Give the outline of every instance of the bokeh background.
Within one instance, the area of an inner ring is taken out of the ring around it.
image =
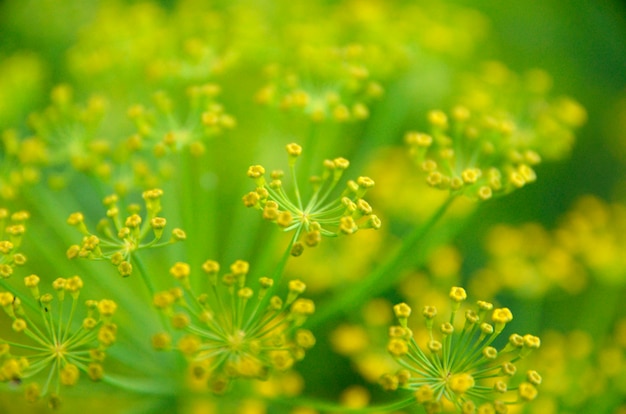
[[[578,133],[571,157],[537,167],[538,181],[505,197],[481,204],[471,216],[455,229],[450,243],[462,258],[457,281],[469,286],[490,259],[484,244],[496,224],[505,224],[517,228],[525,223],[538,223],[548,232],[563,225],[565,214],[582,196],[593,195],[607,203],[626,203],[626,6],[623,2],[571,0],[521,1],[478,0],[449,2],[479,12],[487,33],[470,60],[452,59],[446,63],[457,70],[474,70],[480,60],[500,60],[517,73],[540,67],[552,75],[554,94],[572,96],[586,108],[588,121]],[[67,66],[68,50],[80,40],[101,9],[115,3],[77,0],[4,0],[0,5],[0,128],[24,128],[28,114],[46,107],[50,89],[70,78]],[[626,302],[626,269],[622,269],[617,283],[570,294],[559,292],[539,298],[522,297],[510,292],[502,292],[497,298],[514,310],[517,330],[537,333],[552,330],[562,332],[599,325],[611,326],[626,316],[626,308],[618,304]],[[350,358],[333,353],[332,340],[322,340],[301,364],[301,371],[308,373],[307,394],[335,400],[351,384],[362,384],[377,398],[389,398],[364,379]],[[366,155],[368,150],[402,144],[402,131],[409,129],[410,119],[423,117],[426,110],[446,104],[446,76],[438,77],[436,65],[425,77],[432,90],[400,111],[398,126],[384,134],[364,134],[338,146],[355,157],[354,167],[375,169]],[[239,167],[243,172],[259,153],[221,143],[216,150],[229,165],[220,169],[226,174]],[[613,389],[610,399],[598,391],[595,401],[608,401],[606,406],[570,402],[568,412],[615,412],[625,394]],[[229,209],[241,208],[238,201],[246,184],[235,184],[226,191],[232,196],[216,214],[228,223]],[[404,78],[391,83],[389,89],[396,98],[396,108],[402,104],[400,92],[407,84]],[[243,252],[253,255],[255,251],[250,240],[230,239],[223,246],[244,245]],[[618,305],[596,315],[590,305],[606,299]],[[238,253],[228,252],[226,247],[214,247],[224,261],[237,259]],[[324,337],[332,338],[339,323],[335,321],[324,326]],[[531,231],[525,244],[541,246],[540,234]],[[17,410],[7,400],[12,394],[3,393],[0,409]],[[142,399],[132,395],[120,397],[119,405],[123,406]],[[156,2],[166,13],[176,7],[176,1]],[[315,1],[315,9],[336,6],[339,1]],[[273,8],[280,14],[281,3],[259,2],[260,7]],[[256,80],[244,78],[241,89],[252,90]],[[387,292],[386,298],[392,302],[402,296],[397,292]],[[626,257],[625,243],[617,246],[617,256]],[[226,158],[233,149],[242,150],[241,157]],[[161,406],[174,411],[177,403],[169,400]],[[239,219],[249,226],[256,218],[251,215]],[[230,2],[215,1],[215,8],[226,8]],[[236,102],[239,96],[225,97],[225,102]],[[147,413],[155,404],[148,398]],[[296,267],[287,272],[296,273],[303,271]],[[336,367],[331,379],[328,367]],[[268,149],[262,156],[272,160]],[[616,296],[605,298],[608,289]],[[380,105],[379,110],[395,111]],[[33,265],[43,270],[44,263]],[[322,359],[327,367],[318,367]],[[581,318],[580,309],[588,313]],[[595,338],[600,345],[604,338]]]

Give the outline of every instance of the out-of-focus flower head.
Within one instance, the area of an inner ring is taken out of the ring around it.
[[[626,247],[626,207],[620,203],[608,203],[594,196],[582,196],[564,215],[555,229],[549,230],[536,223],[527,223],[519,226],[501,225],[494,226],[487,235],[485,246],[488,254],[488,261],[484,268],[477,271],[470,282],[471,290],[484,296],[491,297],[504,290],[517,296],[538,298],[545,295],[552,289],[557,288],[570,294],[579,294],[594,280],[603,284],[622,285],[626,282],[623,270],[626,265],[624,251]]]
[[[354,369],[368,382],[373,384],[377,382],[381,376],[395,369],[396,365],[395,361],[385,350],[386,340],[386,327],[392,322],[393,316],[391,309],[391,302],[383,298],[373,298],[366,303],[354,314],[359,318],[359,322],[344,322],[333,329],[329,336],[329,340],[334,352],[349,359]]]
[[[95,95],[90,97],[85,104],[79,104],[74,101],[73,90],[69,85],[63,84],[55,87],[51,92],[51,103],[44,111],[32,113],[29,118],[29,124],[35,134],[33,138],[33,150],[36,143],[40,149],[30,157],[39,157],[52,172],[49,179],[51,186],[58,187],[64,185],[70,176],[78,172],[94,175],[100,178],[106,178],[110,172],[110,167],[106,161],[112,150],[111,142],[100,135],[103,120],[107,110],[107,101],[101,96]]]
[[[503,290],[520,297],[542,297],[555,288],[573,294],[581,292],[587,285],[588,275],[583,265],[565,248],[559,243],[554,234],[535,223],[527,223],[521,226],[497,225],[488,232],[485,244],[488,255],[488,263],[474,274],[470,283],[472,292],[490,298]]]
[[[233,116],[225,112],[224,107],[215,99],[221,92],[219,85],[212,83],[187,87],[186,95],[187,102],[184,115],[176,105],[177,101],[164,91],[160,91],[153,94],[154,108],[148,109],[141,105],[135,105],[128,109],[128,114],[137,128],[137,135],[132,136],[127,142],[127,148],[132,151],[139,151],[147,146],[157,158],[161,158],[170,153],[175,153],[187,148],[195,157],[204,154],[206,139],[219,135],[224,131],[235,127],[236,122]]]
[[[427,115],[430,131],[426,133],[411,131],[404,136],[411,156],[425,173],[428,184],[455,194],[463,194],[475,199],[487,200],[496,195],[504,195],[535,181],[537,177],[534,167],[544,159],[558,159],[568,154],[574,141],[574,131],[586,122],[586,111],[574,100],[567,98],[552,99],[547,94],[551,82],[544,72],[536,71],[527,75],[523,82],[499,62],[485,65],[484,74],[466,79],[467,91],[461,94],[460,105],[454,107],[449,114],[439,110],[430,111]]]
[[[531,69],[520,75],[514,72],[501,62],[490,61],[484,63],[478,72],[465,74],[460,83],[461,92],[459,103],[467,108],[471,113],[488,118],[492,118],[506,130],[507,125],[514,128],[508,140],[515,150],[534,150],[545,160],[558,160],[568,156],[575,141],[575,132],[587,122],[587,113],[584,107],[572,98],[565,96],[553,96],[551,75],[541,69]]]
[[[614,284],[626,284],[626,276],[624,272],[626,264],[626,205],[617,202],[610,203],[593,196],[584,196],[577,200],[570,210],[565,214],[555,232],[555,237],[559,244],[579,261],[585,268],[589,270],[591,275],[601,281]]]
[[[252,13],[245,8],[234,7],[228,11],[221,10],[206,2],[183,1],[178,3],[169,11],[154,2],[143,2],[130,5],[122,3],[108,3],[99,8],[94,19],[87,28],[79,33],[78,41],[68,52],[68,65],[71,73],[82,82],[87,82],[101,88],[105,87],[117,98],[124,98],[129,92],[121,89],[121,84],[134,83],[139,87],[125,98],[137,99],[134,93],[144,93],[150,90],[144,87],[159,88],[168,85],[187,86],[194,83],[203,83],[213,79],[237,63],[238,57],[246,51],[246,37],[258,39],[261,25],[247,19]],[[241,27],[237,34],[227,27]]]
[[[343,48],[335,47],[319,47],[309,46],[298,51],[301,55],[294,61],[307,63],[306,67],[299,70],[292,70],[273,65],[266,68],[266,75],[270,82],[255,94],[258,103],[277,106],[284,110],[303,113],[314,121],[320,122],[330,118],[336,122],[361,121],[369,118],[368,104],[382,95],[384,91],[380,83],[370,78],[370,72],[362,60],[368,51],[361,45],[350,45]]]

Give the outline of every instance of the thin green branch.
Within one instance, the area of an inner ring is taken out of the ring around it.
[[[384,404],[376,404],[361,408],[353,408],[333,402],[314,399],[312,398],[301,398],[281,399],[269,400],[269,402],[296,407],[307,407],[324,412],[336,412],[356,414],[391,412],[405,408],[413,404],[417,404],[414,395],[409,396],[399,400]]]

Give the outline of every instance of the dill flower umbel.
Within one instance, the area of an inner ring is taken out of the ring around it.
[[[499,350],[492,345],[513,317],[508,308],[494,308],[491,303],[479,301],[477,311],[466,310],[463,328],[459,330],[455,325],[456,313],[467,296],[463,288],[453,287],[449,295],[452,302],[452,311],[449,319],[438,328],[441,339],[436,338],[433,328],[437,310],[434,306],[427,306],[423,309],[428,335],[425,346],[419,344],[407,324],[412,309],[404,302],[393,307],[400,325],[391,327],[389,333],[388,351],[403,368],[397,374],[384,376],[382,382],[387,389],[405,388],[414,391],[416,400],[429,412],[437,412],[446,407],[465,413],[506,413],[509,405],[532,401],[537,395],[537,387],[542,381],[537,371],[527,371],[525,380],[518,379],[516,363],[541,345],[539,338],[532,335],[511,335],[507,344]],[[486,322],[490,313],[492,323]]]
[[[510,142],[532,149],[541,155],[545,160],[558,160],[569,154],[575,142],[575,133],[587,120],[587,113],[584,107],[574,99],[566,96],[555,96],[551,89],[553,82],[551,76],[543,70],[535,68],[518,74],[499,61],[488,61],[483,63],[478,71],[463,75],[459,86],[460,92],[459,103],[468,108],[471,113],[484,115],[486,123],[499,122],[503,121],[514,128],[510,137]]]
[[[382,85],[372,77],[372,71],[379,62],[367,62],[367,58],[373,56],[364,44],[351,44],[343,47],[333,46],[316,47],[312,45],[299,49],[297,55],[292,58],[290,62],[306,62],[305,68],[292,68],[277,64],[270,65],[264,70],[269,82],[256,93],[256,102],[266,105],[275,105],[286,111],[302,113],[313,121],[318,122],[330,119],[336,122],[358,122],[369,118],[369,103],[382,96],[384,92]]]
[[[190,380],[201,387],[209,386],[212,391],[218,393],[225,392],[231,381],[238,378],[267,378],[271,371],[284,371],[290,369],[295,362],[303,358],[306,350],[316,344],[312,332],[299,328],[315,310],[313,301],[298,297],[305,291],[306,285],[298,280],[289,281],[287,297],[270,296],[274,281],[265,277],[260,278],[257,293],[245,284],[250,264],[241,260],[234,262],[227,273],[220,276],[220,265],[216,262],[208,259],[201,267],[208,281],[209,292],[196,294],[192,288],[189,278],[191,273],[190,266],[182,262],[177,263],[169,270],[172,277],[178,281],[180,286],[154,295],[154,305],[166,315],[176,333],[176,349],[188,359],[190,366]],[[169,333],[159,333],[152,338],[155,349],[168,349],[172,340]]]
[[[262,211],[264,219],[275,223],[286,231],[295,231],[292,255],[297,256],[301,254],[305,245],[309,247],[317,246],[321,241],[322,236],[335,237],[341,234],[350,235],[361,229],[373,228],[378,229],[381,224],[380,219],[372,212],[372,208],[363,198],[368,189],[374,186],[374,181],[370,177],[361,176],[355,181],[350,179],[340,197],[332,197],[344,171],[349,167],[349,161],[344,158],[337,158],[323,162],[325,169],[321,177],[311,177],[313,193],[305,205],[298,185],[295,164],[303,149],[298,144],[292,143],[285,146],[289,157],[289,166],[294,188],[295,201],[289,197],[282,186],[283,171],[274,171],[270,174],[271,182],[266,181],[264,167],[260,165],[250,166],[247,175],[254,180],[257,186],[256,190],[245,195],[243,201],[245,205]]]
[[[149,146],[158,159],[171,152],[178,152],[187,147],[193,155],[201,155],[204,151],[204,141],[208,138],[219,134],[224,130],[232,129],[237,124],[233,116],[225,112],[223,106],[215,99],[222,89],[216,84],[209,83],[201,85],[187,87],[186,94],[188,107],[185,114],[180,114],[173,98],[167,92],[159,91],[153,94],[154,109],[149,109],[139,105],[134,105],[128,110],[128,114],[137,127],[138,135],[133,136],[133,147],[140,148],[144,145]]]
[[[102,122],[107,110],[107,102],[102,96],[92,95],[84,105],[74,102],[74,93],[73,88],[66,84],[61,84],[52,89],[50,96],[51,104],[44,111],[30,114],[29,123],[35,134],[35,140],[40,144],[43,151],[42,155],[48,165],[55,167],[53,183],[57,186],[64,183],[75,172],[94,174],[101,177],[106,172],[105,159],[110,153],[112,149],[108,140],[99,137]]]
[[[505,194],[536,180],[536,174],[532,167],[541,161],[540,155],[532,149],[517,144],[517,140],[513,135],[515,127],[512,121],[479,117],[475,119],[466,107],[459,106],[453,109],[451,116],[439,110],[430,111],[427,117],[433,131],[429,134],[409,131],[404,137],[410,149],[411,156],[426,174],[426,182],[433,187],[448,190],[453,193],[460,193],[472,198],[485,200],[489,199],[495,194]]]
[[[161,198],[163,191],[159,189],[154,189],[143,192],[142,196],[145,202],[146,214],[145,220],[139,215],[140,207],[135,205],[129,207],[130,214],[124,220],[117,205],[118,197],[114,195],[106,197],[103,202],[108,209],[106,213],[108,219],[101,220],[97,228],[102,237],[92,234],[84,223],[84,216],[81,212],[72,213],[67,220],[68,224],[74,226],[84,235],[81,245],[72,245],[67,251],[67,257],[71,259],[77,258],[84,258],[96,260],[106,260],[111,262],[122,276],[129,276],[133,270],[131,259],[135,252],[142,249],[160,247],[185,239],[187,235],[180,229],[174,229],[169,240],[160,243],[166,224],[166,219],[157,215],[161,210]],[[150,232],[153,236],[150,241],[144,241]]]
[[[36,303],[37,318],[25,309],[20,299],[9,292],[0,292],[0,305],[12,321],[11,327],[13,332],[5,332],[0,339],[0,381],[18,384],[28,381],[24,388],[26,399],[32,403],[42,397],[47,397],[50,408],[57,408],[61,402],[59,395],[62,386],[74,386],[78,381],[82,371],[93,381],[102,380],[104,373],[102,365],[107,350],[116,340],[117,327],[111,320],[117,308],[117,304],[111,300],[85,300],[86,315],[79,326],[76,318],[80,303],[79,298],[83,283],[82,279],[78,276],[56,279],[52,284],[57,295],[48,293],[40,294],[39,287],[40,278],[36,275],[29,275],[24,280],[25,286],[29,289]]]
[[[552,99],[548,97],[547,74],[537,71],[527,75],[527,82],[521,86],[516,76],[503,65],[495,62],[485,65],[485,72],[471,81],[467,81],[466,90],[460,99],[461,104],[455,106],[449,113],[439,110],[428,111],[427,118],[430,129],[428,133],[409,131],[405,136],[411,156],[426,174],[426,180],[429,185],[475,199],[486,200],[494,196],[507,194],[535,181],[537,177],[534,167],[545,159],[560,159],[568,152],[574,140],[574,133],[586,120],[586,112],[582,106],[570,98]]]

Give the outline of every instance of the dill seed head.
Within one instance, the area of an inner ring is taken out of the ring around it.
[[[244,205],[261,211],[264,219],[275,223],[285,231],[295,232],[292,256],[299,256],[303,251],[305,246],[312,247],[317,246],[321,241],[323,236],[328,237],[355,234],[359,229],[380,228],[381,224],[380,220],[373,212],[372,208],[363,198],[368,189],[374,187],[374,181],[368,177],[360,177],[355,181],[348,181],[343,192],[337,193],[337,187],[349,163],[344,157],[324,161],[324,170],[322,175],[311,179],[313,189],[307,203],[300,190],[296,170],[296,163],[302,152],[302,147],[294,143],[286,145],[289,162],[290,175],[293,182],[293,197],[283,188],[282,171],[272,171],[269,182],[265,177],[265,168],[259,164],[249,167],[247,175],[254,180],[257,188],[242,197]]]
[[[301,328],[307,317],[315,311],[313,301],[299,297],[307,288],[301,281],[293,280],[289,283],[289,292],[284,300],[277,296],[267,297],[273,286],[272,280],[265,277],[259,278],[259,288],[255,290],[247,284],[249,264],[242,260],[237,260],[228,268],[229,272],[219,277],[220,266],[216,261],[208,260],[203,264],[202,268],[209,281],[210,291],[197,294],[189,281],[193,274],[186,263],[177,263],[171,268],[171,273],[182,288],[176,293],[172,290],[157,293],[154,298],[154,305],[169,318],[173,329],[184,333],[175,346],[189,361],[191,379],[196,383],[200,382],[214,392],[225,392],[230,382],[238,378],[266,378],[274,371],[283,371],[288,369],[297,361],[303,358],[306,351],[316,343],[312,332]],[[170,349],[171,335],[164,332],[153,336],[153,347],[158,350]]]
[[[425,306],[423,313],[425,319],[429,340],[426,344],[419,344],[407,327],[407,320],[410,315],[410,308],[405,304],[395,305],[394,310],[400,326],[391,328],[388,351],[411,377],[402,382],[402,388],[413,390],[417,401],[424,406],[427,412],[434,412],[446,404],[451,404],[461,412],[503,412],[507,405],[528,402],[537,396],[536,386],[540,384],[542,378],[534,371],[530,371],[525,382],[513,379],[516,373],[516,363],[541,345],[538,337],[513,335],[511,342],[499,350],[492,345],[506,325],[512,320],[512,313],[506,308],[497,308],[492,311],[493,305],[480,301],[476,310],[465,311],[465,322],[461,330],[456,328],[456,314],[460,304],[467,296],[463,288],[453,287],[450,292],[451,307],[452,311],[449,320],[443,323],[440,330],[441,340],[436,339],[432,321],[436,314],[435,307]],[[495,328],[488,322],[489,318],[496,324]]]
[[[26,399],[31,402],[46,396],[49,406],[56,407],[62,402],[59,396],[62,388],[76,385],[83,372],[93,381],[99,381],[103,376],[103,368],[101,363],[107,350],[116,340],[117,326],[111,321],[118,305],[111,300],[92,301],[80,302],[79,297],[83,284],[81,278],[75,276],[66,279],[60,278],[53,283],[57,298],[48,293],[39,295],[39,278],[34,274],[24,279],[38,305],[38,311],[34,314],[22,308],[21,301],[8,292],[0,292],[0,304],[12,322],[13,330],[19,335],[11,337],[11,344],[5,342],[5,337],[0,338],[0,382],[25,381],[24,390]],[[81,305],[84,305],[84,320],[77,319]]]
[[[70,246],[67,251],[68,259],[82,258],[94,260],[107,260],[116,267],[121,276],[126,277],[131,275],[133,271],[131,260],[133,255],[140,250],[160,247],[186,239],[184,231],[177,229],[172,230],[172,237],[166,241],[162,240],[166,219],[157,215],[161,210],[161,199],[164,192],[160,189],[156,188],[142,192],[145,209],[144,217],[138,213],[142,209],[136,205],[129,206],[129,210],[134,212],[123,218],[117,203],[119,198],[116,194],[105,197],[103,204],[107,207],[106,218],[102,219],[97,227],[97,235],[91,232],[85,223],[84,215],[80,212],[72,213],[67,220],[67,223],[75,227],[83,236],[82,243]]]

